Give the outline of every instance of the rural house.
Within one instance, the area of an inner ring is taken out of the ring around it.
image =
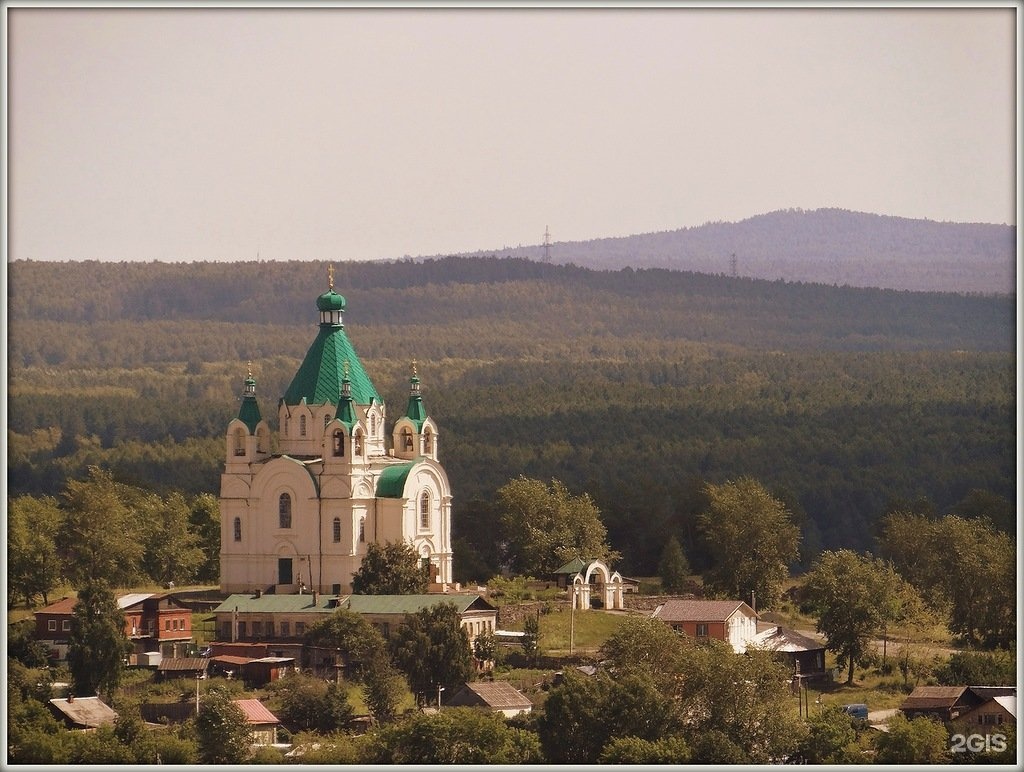
[[[169,593],[133,593],[117,597],[117,604],[125,616],[125,635],[132,641],[134,648],[133,659],[147,652],[158,652],[167,657],[182,656],[192,641],[192,618],[190,609]],[[66,597],[34,613],[36,628],[35,637],[50,649],[51,658],[61,660],[66,659],[68,642],[72,624],[73,610],[77,603],[77,598]]]
[[[281,721],[258,699],[238,699],[233,701],[243,712],[253,734],[254,745],[273,745],[277,743],[277,731]]]
[[[117,718],[118,714],[98,697],[75,697],[70,695],[65,698],[57,698],[49,700],[48,704],[54,714],[69,729],[91,730],[103,726],[112,726]]]
[[[744,601],[724,600],[672,599],[657,607],[651,616],[662,621],[678,632],[700,639],[716,639],[730,644],[736,653],[744,653],[757,637],[757,614]]]

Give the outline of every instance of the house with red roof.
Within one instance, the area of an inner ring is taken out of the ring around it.
[[[728,600],[674,599],[667,601],[656,608],[651,617],[662,621],[678,632],[700,639],[716,639],[730,644],[737,653],[744,653],[757,637],[757,613],[743,601]]]

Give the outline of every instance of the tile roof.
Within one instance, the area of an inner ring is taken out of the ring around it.
[[[60,614],[71,613],[78,601],[77,597],[65,597],[33,613],[36,614]]]
[[[480,681],[465,684],[464,688],[451,699],[450,704],[456,704],[460,702],[472,703],[481,703],[495,709],[531,708],[533,704],[529,698],[509,683],[505,681]],[[472,699],[474,694],[477,699]],[[467,690],[472,694],[466,694]]]
[[[56,698],[48,701],[51,706],[65,716],[68,720],[77,725],[90,728],[113,724],[118,714],[112,708],[101,701],[99,697],[75,697],[71,698]]]
[[[280,723],[279,719],[258,699],[240,699],[232,701],[241,708],[247,720],[251,724],[276,724]]]
[[[669,600],[656,609],[653,616],[667,622],[724,622],[738,610],[742,610],[745,615],[754,615],[754,611],[742,601],[730,600],[710,600],[683,599],[679,600]]]

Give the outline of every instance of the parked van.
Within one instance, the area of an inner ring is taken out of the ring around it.
[[[854,704],[842,705],[843,710],[853,717],[859,719],[868,720],[868,709],[866,704],[862,703],[858,703]]]

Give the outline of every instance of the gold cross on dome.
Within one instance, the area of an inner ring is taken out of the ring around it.
[[[329,283],[329,289],[333,291],[334,283],[334,269],[333,264],[328,267]]]

